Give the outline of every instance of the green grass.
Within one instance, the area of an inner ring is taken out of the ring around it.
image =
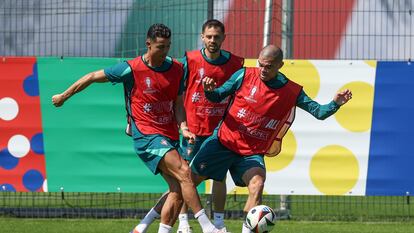
[[[407,198],[403,196],[379,196],[299,196],[290,196],[290,214],[292,219],[298,221],[410,221],[414,218],[414,204],[411,204]],[[22,193],[0,192],[0,207],[11,208],[33,208],[35,213],[37,208],[55,208],[77,212],[83,209],[96,209],[111,210],[126,209],[135,210],[139,209],[144,210],[148,210],[154,205],[161,194],[152,193],[63,193],[50,192],[48,193]],[[242,211],[248,195],[228,195],[226,203],[226,211]],[[263,199],[263,204],[267,205],[277,210],[279,203],[279,196],[275,195],[266,195]],[[209,195],[201,195],[202,204],[206,207],[209,200]],[[75,216],[73,217],[80,217],[84,215]]]
[[[291,203],[290,208],[293,219],[298,220],[308,220],[355,221],[406,221],[413,217],[414,209],[414,205],[407,201],[406,197],[402,196],[291,196]]]
[[[128,232],[139,221],[135,219],[47,219],[6,218],[0,218],[0,232],[9,233],[9,232],[18,233],[83,233],[117,233]],[[414,232],[414,222],[377,222],[373,223],[367,222],[337,222],[303,221],[279,221],[276,226],[273,232],[288,233],[391,233],[403,233]],[[230,231],[234,233],[241,233],[241,220],[227,220],[226,223]],[[201,231],[196,221],[190,221],[195,233],[200,233]],[[158,226],[158,221],[151,226],[148,233],[157,232]]]

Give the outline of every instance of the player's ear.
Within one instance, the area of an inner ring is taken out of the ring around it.
[[[224,42],[226,38],[226,34],[223,34],[223,42]]]
[[[283,67],[284,63],[282,60],[279,65],[278,69],[281,69]]]
[[[201,40],[205,39],[204,38],[204,34],[202,32],[200,35]]]
[[[147,48],[149,48],[151,44],[151,42],[150,38],[147,38],[145,43]]]

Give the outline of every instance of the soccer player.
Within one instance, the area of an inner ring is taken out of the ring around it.
[[[190,163],[192,170],[196,174],[194,181],[197,184],[206,179],[222,180],[229,170],[233,180],[237,186],[247,186],[249,194],[244,209],[245,214],[253,207],[260,204],[266,176],[266,170],[263,155],[274,149],[272,144],[280,142],[293,120],[289,119],[296,106],[308,112],[318,119],[322,120],[334,114],[340,107],[352,98],[352,94],[350,90],[341,91],[336,94],[331,102],[325,105],[321,105],[309,98],[300,86],[278,71],[283,65],[283,51],[272,44],[263,48],[258,59],[259,67],[242,69],[233,74],[229,80],[220,87],[216,89],[217,83],[213,78],[206,77],[203,81],[206,96],[210,101],[219,102],[231,95],[234,95],[234,99],[223,120],[211,136],[203,144],[198,152]],[[249,233],[251,232],[244,223],[241,233]]]
[[[190,161],[197,152],[202,144],[212,133],[222,119],[231,98],[226,98],[218,103],[211,102],[205,98],[202,81],[205,76],[214,77],[217,85],[221,85],[230,78],[231,75],[243,66],[244,59],[221,49],[221,46],[225,39],[225,28],[222,22],[212,19],[205,22],[202,27],[201,39],[204,45],[202,49],[187,52],[182,61],[184,65],[186,90],[184,96],[184,103],[189,131],[196,135],[195,141],[192,145],[185,140],[181,141],[181,153],[185,160]],[[226,196],[226,189],[225,180],[213,182],[214,224],[216,228],[221,229],[226,232],[224,221],[224,211]],[[142,231],[147,229],[148,227],[160,213],[162,206],[157,204],[144,218],[136,228]],[[184,204],[179,217],[179,224],[177,233],[191,233],[192,231],[188,221],[187,206]]]
[[[204,233],[209,232],[219,232],[210,221],[201,205],[199,197],[191,178],[191,172],[188,165],[178,153],[179,140],[178,126],[180,126],[183,137],[193,142],[195,135],[188,130],[183,103],[183,77],[184,71],[182,65],[167,55],[171,45],[171,30],[163,24],[154,24],[148,29],[146,42],[147,50],[145,54],[130,61],[121,63],[108,68],[90,73],[82,77],[62,93],[52,96],[52,102],[57,107],[62,106],[70,97],[86,88],[93,83],[101,83],[110,81],[114,83],[123,83],[125,87],[127,96],[127,110],[130,122],[135,151],[140,158],[154,175],[160,173],[167,183],[170,192],[165,201],[165,207],[161,213],[161,221],[158,232],[162,233],[171,232],[172,227],[176,220],[183,201],[195,211],[195,215],[199,222]],[[139,232],[134,229],[134,233]]]
[[[198,151],[201,145],[213,132],[223,117],[230,100],[230,96],[218,103],[214,103],[205,98],[202,82],[203,77],[213,77],[219,87],[229,79],[232,74],[243,67],[244,59],[221,49],[221,46],[225,39],[225,28],[222,22],[212,19],[205,22],[202,27],[201,39],[204,45],[204,49],[191,51],[187,52],[184,61],[184,68],[187,73],[186,77],[186,88],[184,101],[187,117],[187,123],[190,131],[196,135],[196,139],[194,144],[189,144],[184,140],[182,144],[182,149],[187,155],[186,160],[191,161],[194,156]],[[225,179],[218,181],[213,181],[212,194],[213,195],[214,225],[218,228],[226,232],[224,221],[224,210],[227,190],[226,189]],[[187,221],[187,209],[184,205],[183,209],[179,217],[180,222],[178,233],[192,233],[185,230],[190,228]]]

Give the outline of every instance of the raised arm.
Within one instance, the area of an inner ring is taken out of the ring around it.
[[[96,82],[99,83],[107,82],[109,81],[106,76],[104,72],[104,70],[99,70],[85,75],[74,83],[67,89],[63,92],[59,94],[57,94],[52,97],[52,101],[55,106],[58,107],[62,106],[64,103],[66,101],[72,96],[77,93],[83,90],[91,84]]]

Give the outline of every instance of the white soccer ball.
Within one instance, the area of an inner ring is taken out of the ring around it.
[[[255,233],[267,233],[271,231],[274,227],[276,219],[276,215],[273,210],[269,207],[265,205],[260,205],[253,207],[247,214],[245,222],[247,227]]]

